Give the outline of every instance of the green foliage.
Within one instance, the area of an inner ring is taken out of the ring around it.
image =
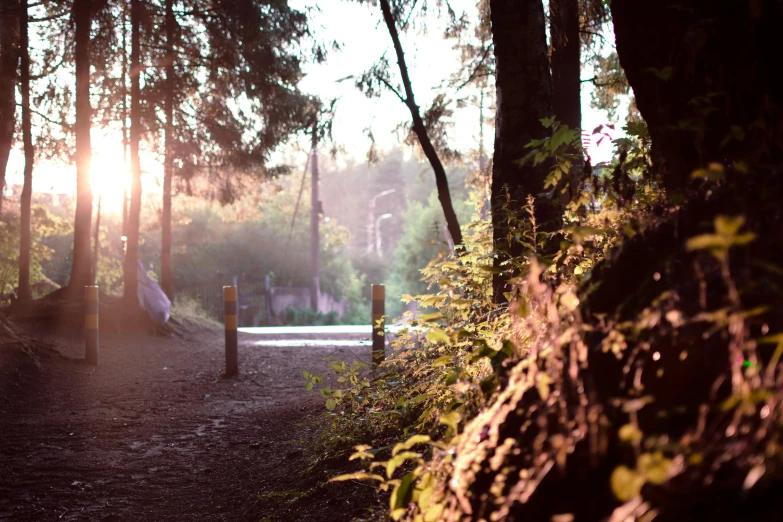
[[[363,325],[367,324],[371,315],[370,305],[366,302],[358,302],[354,300],[350,300],[347,312],[339,319],[339,324],[348,325]]]
[[[186,295],[181,294],[177,296],[172,304],[171,315],[178,320],[187,320],[200,325],[215,327],[222,327],[221,323],[215,320],[201,305],[199,301]]]
[[[714,221],[715,234],[705,234],[693,237],[687,240],[686,246],[689,251],[707,250],[720,261],[724,261],[728,258],[729,250],[733,247],[746,245],[755,239],[756,235],[750,232],[744,233],[738,233],[746,221],[744,216],[717,216]]]
[[[309,221],[300,217],[309,213],[309,207],[303,204],[291,235],[289,233],[296,195],[289,189],[266,195],[259,201],[245,201],[226,207],[181,197],[177,202],[174,214],[172,268],[176,287],[183,288],[193,285],[213,283],[218,271],[229,276],[238,275],[241,286],[248,292],[262,293],[265,275],[272,274],[273,285],[309,287],[310,252],[309,247]],[[338,300],[345,299],[351,304],[360,302],[363,282],[346,255],[349,238],[348,231],[333,219],[321,225],[321,290]]]
[[[302,309],[298,308],[288,307],[280,314],[280,320],[283,325],[299,326],[308,325],[335,325],[340,323],[338,313],[333,311],[327,313],[317,312],[309,308]]]
[[[44,205],[37,203],[31,209],[31,237],[30,280],[34,298],[61,286],[46,276],[44,268],[55,256],[55,250],[47,244],[47,240],[64,234],[70,230],[67,223],[54,214]],[[8,294],[16,290],[18,283],[20,232],[20,227],[18,207],[10,212],[5,212],[0,221],[0,294]]]
[[[622,97],[630,95],[631,90],[619,61],[619,55],[615,52],[611,52],[607,56],[595,55],[590,63],[596,73],[593,82],[595,87],[591,93],[591,108],[606,111],[609,120],[616,120]]]
[[[172,268],[175,286],[179,290],[215,284],[219,271],[225,278],[237,275],[244,292],[263,294],[264,275],[271,274],[275,285],[309,286],[309,222],[299,216],[290,239],[288,234],[296,195],[286,186],[266,185],[261,191],[250,195],[246,200],[224,207],[217,203],[181,196],[174,200]],[[33,224],[32,283],[52,280],[48,290],[67,283],[71,264],[72,232],[66,224],[72,216],[71,200],[61,204],[42,201],[34,206]],[[346,229],[331,219],[322,224],[321,258],[322,290],[338,300],[345,299],[349,307],[349,320],[365,323],[362,293],[366,285],[346,254],[350,237]],[[104,210],[101,217],[100,250],[96,279],[103,292],[116,295],[122,293],[122,246],[120,217]],[[160,258],[160,228],[156,214],[143,213],[139,257],[154,279],[158,278]],[[2,226],[8,230],[0,241],[0,248],[5,248],[0,276],[5,278],[5,293],[16,285],[18,249],[18,215],[6,213]],[[308,213],[307,205],[303,205],[303,214]]]
[[[393,260],[387,294],[391,297],[387,312],[391,316],[399,316],[402,312],[402,304],[398,297],[404,294],[419,294],[427,291],[427,283],[422,280],[421,269],[440,253],[448,253],[449,247],[444,238],[442,209],[435,193],[432,193],[426,203],[411,202],[403,215],[403,225],[402,234],[393,253]]]
[[[525,495],[505,484],[525,484],[524,477],[542,476],[554,468],[564,469],[572,451],[590,429],[611,431],[633,458],[619,460],[605,488],[623,502],[637,500],[644,485],[662,486],[688,466],[697,471],[705,458],[691,434],[681,440],[670,440],[642,430],[639,413],[657,404],[638,379],[629,379],[622,397],[600,408],[584,389],[592,356],[585,339],[600,339],[592,353],[607,353],[622,361],[636,361],[640,372],[646,361],[657,362],[662,355],[653,348],[662,336],[678,336],[695,329],[702,340],[721,335],[728,340],[732,396],[722,404],[706,404],[704,409],[730,423],[727,437],[769,415],[783,346],[782,335],[768,335],[759,342],[775,346],[768,366],[761,365],[749,334],[749,322],[768,312],[765,307],[744,308],[729,263],[729,250],[750,246],[757,236],[744,230],[744,217],[716,216],[712,232],[686,239],[686,251],[698,257],[703,250],[717,267],[721,286],[727,293],[727,306],[686,316],[674,291],[663,291],[629,318],[602,315],[587,323],[581,315],[581,299],[598,263],[608,258],[625,237],[634,237],[658,200],[656,182],[648,177],[649,155],[647,131],[641,126],[626,142],[618,144],[621,156],[612,166],[577,184],[582,193],[565,212],[559,251],[546,257],[539,254],[542,239],[533,219],[535,200],[518,209],[506,204],[511,240],[526,245],[526,252],[499,268],[513,277],[507,306],[499,307],[492,302],[491,277],[496,271],[488,223],[477,219],[465,229],[465,253],[457,257],[442,251],[421,272],[427,293],[403,296],[422,311],[403,316],[409,326],[393,342],[394,352],[367,387],[357,386],[360,367],[334,366],[338,375],[355,374],[345,401],[345,387],[330,386],[324,392],[331,422],[324,434],[332,449],[350,443],[357,446],[352,458],[365,462],[365,471],[334,478],[368,480],[390,494],[390,518],[420,521],[472,519],[472,495],[487,495],[487,513],[502,520]],[[563,167],[569,148],[576,145],[572,135],[563,130],[557,139],[537,141],[528,160],[553,162],[552,188],[571,186],[572,169]],[[480,493],[473,491],[479,472],[489,466],[497,486]],[[525,427],[519,435],[503,440],[497,437],[508,415]],[[615,408],[626,421],[613,427],[601,408]],[[748,478],[754,484],[766,471],[748,464]],[[561,127],[551,122],[556,135]]]

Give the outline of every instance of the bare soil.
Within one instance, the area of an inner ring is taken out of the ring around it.
[[[312,467],[313,457],[307,444],[323,412],[323,402],[316,393],[305,393],[301,370],[325,371],[324,356],[346,359],[369,358],[368,350],[342,347],[254,347],[255,336],[240,334],[240,377],[223,379],[224,359],[222,331],[192,325],[177,336],[103,335],[97,368],[83,363],[83,345],[79,337],[37,336],[47,342],[32,357],[15,346],[0,344],[0,521],[153,521],[176,520],[201,521],[347,521],[367,518],[367,508],[380,504],[371,488],[351,483],[327,483],[328,477],[343,471],[344,461]]]

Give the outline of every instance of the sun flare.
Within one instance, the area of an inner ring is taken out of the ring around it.
[[[121,136],[112,135],[93,135],[92,146],[91,179],[91,187],[96,205],[99,198],[101,198],[102,211],[120,214],[125,190],[130,194],[130,158],[124,158]],[[161,166],[154,156],[144,151],[140,151],[143,191],[146,196],[159,194],[161,190],[159,181]]]
[[[112,212],[119,212],[122,207],[124,189],[129,188],[129,166],[123,161],[122,148],[120,144],[119,151],[100,149],[94,150],[91,165],[91,186],[94,198],[101,198],[102,209]]]

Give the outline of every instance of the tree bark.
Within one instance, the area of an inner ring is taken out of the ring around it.
[[[403,100],[409,109],[413,122],[413,130],[417,137],[424,153],[431,165],[435,175],[438,198],[441,204],[448,229],[454,244],[458,245],[462,244],[462,236],[460,226],[452,205],[446,172],[434,146],[429,137],[418,107],[416,103],[402,47],[388,0],[380,0],[384,20],[393,42],[405,92],[405,99]]]
[[[508,196],[515,207],[524,205],[529,195],[535,197],[535,214],[538,232],[555,230],[559,228],[561,214],[557,201],[541,196],[549,167],[546,162],[535,166],[530,163],[519,165],[518,161],[530,151],[524,147],[532,140],[544,138],[548,132],[539,121],[552,115],[552,88],[547,51],[544,10],[541,0],[519,2],[512,0],[490,0],[490,13],[496,62],[496,89],[497,109],[491,194],[494,250],[499,253],[495,259],[495,267],[500,269],[503,261],[523,254],[525,248],[517,241],[509,241],[510,225],[505,207]],[[499,303],[504,302],[508,275],[505,271],[493,277],[494,300]]]
[[[554,114],[557,120],[572,129],[581,129],[581,71],[580,48],[579,19],[579,0],[550,0],[551,52],[550,56],[552,79],[552,99]]]
[[[656,156],[656,166],[661,173],[668,196],[682,196],[686,190],[693,170],[710,162],[717,161],[729,165],[736,160],[751,164],[778,159],[783,155],[783,82],[779,73],[783,44],[779,34],[783,18],[783,5],[775,1],[742,2],[726,0],[685,0],[678,2],[677,9],[667,8],[656,0],[612,0],[611,5],[618,55],[635,96],[637,105],[649,129]]]
[[[8,0],[3,8],[0,8],[0,216],[2,213],[2,209],[7,165],[14,138],[15,122],[15,91],[19,58],[19,15],[17,11],[19,4],[18,0]]]
[[[127,0],[122,0],[122,65],[121,78],[122,88],[122,128],[123,162],[122,179],[123,189],[122,212],[122,235],[127,238],[128,204],[128,195],[127,176],[128,133],[127,122],[128,117],[127,102],[128,95],[127,82],[128,65],[127,52]]]
[[[142,193],[139,151],[141,132],[140,75],[140,42],[141,0],[131,0],[131,62],[130,71],[131,75],[130,144],[131,178],[131,189],[127,236],[126,251],[124,266],[124,298],[130,307],[138,307],[138,256],[141,198]]]
[[[28,302],[32,297],[30,287],[31,216],[32,179],[35,154],[32,139],[30,104],[30,65],[28,28],[28,0],[23,0],[24,2],[20,9],[19,15],[21,64],[20,71],[20,91],[22,102],[22,119],[24,154],[25,158],[23,190],[21,195],[20,224],[20,245],[19,268],[18,295],[20,302]]]
[[[312,158],[311,169],[311,204],[310,237],[311,263],[310,269],[311,273],[311,308],[314,312],[318,312],[318,306],[320,290],[320,237],[319,233],[320,215],[319,184],[318,155],[317,149],[318,145],[317,123],[313,125],[311,149]]]
[[[100,230],[101,222],[102,200],[102,195],[100,195],[98,199],[94,235],[93,265],[93,285],[97,284],[98,272],[98,266],[100,255]]]
[[[165,132],[165,157],[164,172],[161,233],[162,246],[161,253],[161,287],[172,302],[174,298],[174,289],[171,264],[172,228],[171,230],[173,159],[173,116],[175,72],[174,67],[175,54],[174,49],[174,37],[175,21],[173,9],[173,0],[166,0],[166,12],[165,16],[167,55],[165,98],[166,125]]]
[[[76,113],[75,128],[75,153],[77,177],[77,192],[74,225],[73,259],[68,289],[75,295],[80,296],[84,286],[88,285],[92,282],[90,266],[92,195],[90,179],[91,149],[91,125],[92,109],[90,103],[90,38],[92,1],[88,0],[74,0],[72,7],[72,15],[75,26],[75,73],[76,81],[75,104]]]

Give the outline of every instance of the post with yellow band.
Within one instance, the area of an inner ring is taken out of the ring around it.
[[[238,325],[238,317],[237,286],[223,286],[224,306],[225,343],[226,365],[226,371],[225,375],[229,377],[238,375],[238,335],[237,331]]]
[[[373,365],[376,366],[383,362],[385,355],[385,326],[384,322],[385,312],[385,289],[384,285],[371,285],[372,291],[372,357]]]
[[[88,365],[97,365],[98,359],[99,327],[99,290],[98,286],[85,286],[85,322],[84,326],[85,340],[85,359]]]

